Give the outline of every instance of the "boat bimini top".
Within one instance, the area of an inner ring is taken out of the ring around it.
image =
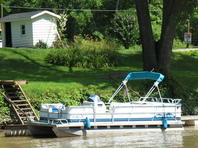
[[[119,92],[123,87],[125,87],[127,94],[127,96],[130,102],[130,96],[128,92],[127,84],[128,80],[144,80],[148,79],[151,80],[155,80],[154,84],[153,85],[150,89],[145,96],[143,100],[144,101],[149,97],[154,90],[156,88],[157,88],[159,95],[160,98],[163,103],[163,100],[162,100],[160,91],[158,85],[162,80],[163,82],[164,77],[165,76],[161,74],[161,73],[145,71],[141,71],[143,72],[130,72],[122,82],[118,88],[116,90],[109,100],[108,103],[110,103],[113,99]]]
[[[144,72],[130,72],[124,80],[125,81],[127,82],[129,80],[144,80],[146,79],[155,80],[160,83],[162,80],[163,82],[164,77],[165,76],[160,73],[152,72],[142,71]]]

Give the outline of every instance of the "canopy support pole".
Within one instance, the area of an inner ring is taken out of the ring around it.
[[[145,96],[143,101],[145,101],[151,94],[155,89],[156,88],[157,88],[159,95],[159,96],[161,100],[162,103],[163,101],[161,97],[161,94],[158,86],[159,82],[157,80],[153,85]]]
[[[145,96],[143,101],[145,101],[151,94],[155,89],[155,85],[153,85],[150,89]]]
[[[163,101],[163,99],[162,99],[160,90],[158,86],[157,87],[158,93],[161,100],[162,103]]]
[[[129,92],[129,90],[126,84],[127,83],[124,84],[126,91],[126,92],[129,102],[131,102],[131,98]]]
[[[124,84],[125,86],[127,81],[123,81],[119,86],[112,96],[110,98],[108,102],[108,105],[113,99],[119,92],[122,88],[123,88]]]

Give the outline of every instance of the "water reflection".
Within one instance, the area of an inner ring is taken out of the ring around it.
[[[196,128],[186,128],[185,130],[181,131],[182,130],[176,131],[154,132],[139,132],[129,133],[121,134],[123,133],[113,134],[103,134],[95,136],[94,135],[86,137],[80,137],[58,138],[42,138],[20,137],[4,137],[2,132],[1,134],[0,132],[0,148],[75,148],[98,147],[103,148],[110,147],[115,147],[113,148],[122,147],[126,148],[137,147],[159,147],[163,148],[172,147],[180,147],[193,148],[198,147],[198,129]]]

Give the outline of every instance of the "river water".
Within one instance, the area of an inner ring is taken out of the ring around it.
[[[101,148],[105,148],[110,147],[118,148],[122,147],[122,148],[145,147],[157,147],[164,148],[175,147],[198,148],[198,127],[189,127],[182,130],[158,132],[145,132],[123,133],[111,134],[105,135],[103,134],[95,136],[81,137],[58,138],[43,138],[21,137],[4,137],[4,136],[3,132],[0,132],[0,148],[88,148],[86,147],[93,148],[97,147]]]

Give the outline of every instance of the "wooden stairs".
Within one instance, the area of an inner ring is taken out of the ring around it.
[[[38,118],[33,108],[27,98],[22,88],[21,89],[21,85],[26,84],[26,81],[22,81],[6,80],[0,80],[0,85],[4,92],[2,94],[7,102],[10,106],[11,107],[11,111],[14,113],[11,117],[15,123],[15,124],[19,124],[24,125],[31,119],[38,120]]]

